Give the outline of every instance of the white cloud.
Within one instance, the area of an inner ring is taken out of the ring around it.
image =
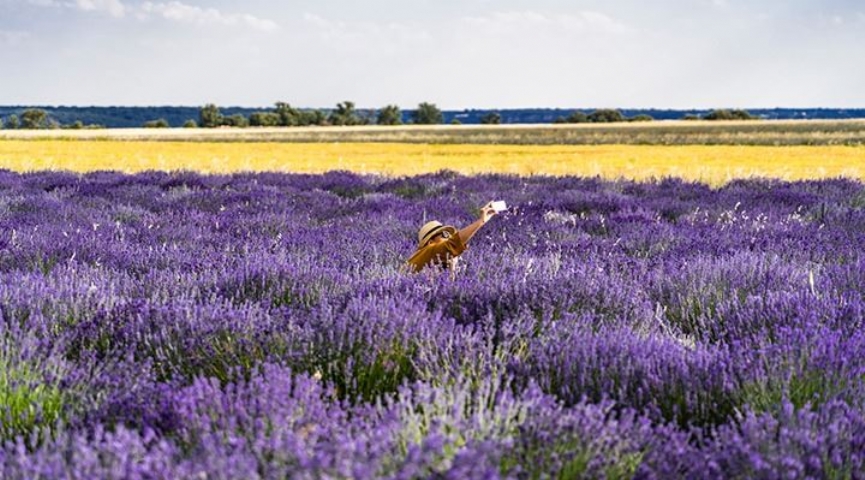
[[[127,11],[125,5],[118,0],[75,0],[75,2],[70,4],[72,6],[83,11],[104,12],[116,17],[123,17]]]
[[[271,31],[277,29],[278,25],[274,21],[260,18],[250,14],[238,13],[225,13],[215,8],[203,8],[178,1],[160,2],[153,2],[147,1],[138,6],[132,5],[119,0],[27,0],[28,4],[41,7],[66,8],[87,12],[97,12],[106,13],[114,17],[121,18],[130,14],[140,19],[146,19],[154,16],[165,20],[205,25],[242,26],[264,31]]]
[[[303,17],[305,22],[314,28],[321,39],[345,49],[354,51],[366,49],[370,51],[391,53],[411,48],[421,43],[428,43],[432,38],[428,31],[416,26],[394,22],[383,24],[368,22],[348,22],[337,20],[331,20],[312,13],[306,13]]]
[[[553,28],[575,32],[582,32],[616,34],[623,34],[633,32],[632,28],[606,14],[594,11],[583,11],[572,14],[548,14],[532,11],[510,11],[506,12],[497,12],[487,16],[462,18],[464,22],[474,27],[483,29],[488,33],[522,33],[527,30],[544,31]]]
[[[202,25],[217,24],[232,26],[245,26],[264,31],[272,31],[277,29],[277,24],[271,20],[259,18],[249,14],[228,14],[212,8],[203,8],[175,1],[164,3],[144,2],[140,8],[139,15],[146,18],[152,14],[168,20]]]
[[[56,0],[27,0],[27,3],[32,5],[44,7],[59,7],[64,5],[63,2]]]

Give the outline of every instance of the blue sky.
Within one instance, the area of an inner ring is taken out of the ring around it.
[[[444,108],[597,107],[640,108],[865,107],[865,3],[843,0],[676,0],[649,2],[634,0],[300,0],[296,1],[110,0],[0,0],[0,104],[57,105],[217,105],[266,106],[282,100],[301,107],[328,107],[347,99],[363,108],[393,104],[410,109],[424,100]]]

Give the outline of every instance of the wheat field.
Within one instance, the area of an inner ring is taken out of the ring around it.
[[[395,176],[411,175],[448,169],[466,174],[495,173],[526,175],[574,175],[643,180],[654,178],[677,177],[719,186],[733,179],[759,176],[790,180],[843,177],[865,180],[865,146],[797,146],[781,147],[714,145],[660,146],[620,145],[484,145],[383,143],[161,142],[86,140],[0,140],[0,167],[16,171],[65,170],[80,172],[114,170],[129,173],[150,170],[187,170],[205,173],[226,173],[242,171],[265,171],[311,173],[339,170]]]

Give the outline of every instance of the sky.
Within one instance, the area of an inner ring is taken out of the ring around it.
[[[408,110],[428,101],[444,109],[483,108],[687,108],[865,107],[865,2],[849,0],[473,0],[153,0],[0,0],[0,105],[61,105],[92,106],[203,105],[266,107],[280,101],[304,108],[326,108],[348,99],[363,109],[393,104]]]

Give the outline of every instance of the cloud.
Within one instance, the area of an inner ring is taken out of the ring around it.
[[[79,10],[84,11],[103,12],[115,17],[123,17],[126,12],[126,6],[118,0],[76,0],[69,5]]]
[[[175,1],[165,3],[159,2],[144,2],[139,11],[139,16],[145,18],[154,15],[168,20],[201,25],[207,25],[218,24],[230,26],[244,26],[264,31],[273,31],[279,26],[271,20],[259,18],[249,14],[228,14],[212,8],[203,8]]]
[[[613,34],[624,34],[632,32],[632,28],[606,14],[594,11],[583,11],[572,14],[548,14],[532,11],[509,11],[507,12],[497,12],[487,16],[477,17],[465,17],[462,21],[474,27],[482,29],[488,33],[523,33],[527,31],[546,31],[551,28],[573,32],[583,32]]]
[[[41,7],[66,8],[86,12],[95,12],[106,13],[117,18],[133,16],[143,20],[153,17],[161,18],[165,20],[202,25],[213,25],[242,26],[264,31],[272,31],[279,28],[274,21],[260,18],[250,14],[238,13],[225,13],[215,8],[203,8],[178,1],[160,2],[147,1],[138,6],[132,5],[119,0],[27,0],[28,4]]]
[[[390,52],[404,50],[420,43],[425,43],[431,40],[432,36],[425,29],[415,26],[394,22],[383,24],[368,22],[348,22],[328,19],[312,13],[306,13],[303,18],[305,23],[313,27],[321,38],[349,50],[356,50],[367,48],[383,49]]]

